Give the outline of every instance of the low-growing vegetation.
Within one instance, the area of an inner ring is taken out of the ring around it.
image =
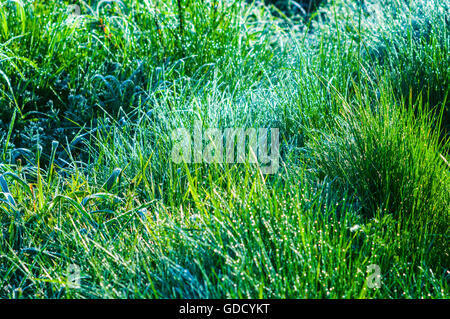
[[[342,0],[306,1],[182,0],[62,1],[0,0],[0,298],[449,298],[450,268],[449,232],[450,218],[449,108],[450,56],[450,3],[445,0]],[[207,128],[278,128],[280,147],[279,169],[273,174],[263,174],[258,163],[177,163],[172,159],[172,132],[181,127],[194,132],[197,121]]]

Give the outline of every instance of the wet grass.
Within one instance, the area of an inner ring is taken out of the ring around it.
[[[449,298],[449,240],[450,166],[448,158],[449,9],[446,1],[365,1],[364,6],[352,1],[327,1],[314,13],[300,19],[273,13],[273,9],[245,1],[161,2],[132,0],[119,2],[79,2],[80,15],[70,15],[69,2],[53,1],[42,3],[3,1],[0,8],[0,110],[1,114],[0,215],[0,296],[6,298],[423,298]],[[172,161],[172,130],[183,127],[191,131],[199,119],[205,128],[280,128],[280,167],[275,174],[263,175],[258,164],[177,164]]]

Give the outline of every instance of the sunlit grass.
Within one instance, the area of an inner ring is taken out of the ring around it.
[[[164,2],[147,1],[79,2],[82,16],[71,16],[66,2],[2,1],[0,9],[0,231],[0,297],[13,298],[449,298],[449,230],[450,178],[448,148],[448,14],[445,1],[367,1],[365,8],[345,0],[324,2],[319,10],[300,19],[273,13],[275,9],[244,1]],[[275,174],[262,175],[257,165],[247,163],[225,164],[175,164],[171,157],[171,130],[182,127],[191,130],[198,119],[204,127],[280,128],[281,166]],[[71,271],[79,270],[80,287],[73,286]],[[380,271],[380,287],[374,286],[373,268]]]

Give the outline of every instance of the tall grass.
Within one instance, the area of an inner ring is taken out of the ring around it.
[[[364,6],[352,1],[325,1],[316,13],[296,20],[259,3],[239,1],[139,1],[79,2],[82,16],[71,16],[66,2],[54,1],[40,4],[24,1],[4,1],[0,8],[0,110],[2,114],[0,180],[0,297],[13,298],[449,298],[449,186],[448,141],[445,132],[448,79],[448,32],[444,1],[365,1]],[[191,130],[198,119],[204,127],[280,128],[281,164],[276,174],[264,175],[251,163],[221,164],[176,164],[171,160],[172,130],[183,127]],[[380,270],[380,285],[373,287],[373,268]],[[73,285],[74,269],[80,284]]]

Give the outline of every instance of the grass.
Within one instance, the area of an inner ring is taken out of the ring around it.
[[[450,176],[448,150],[449,18],[447,1],[331,1],[312,1],[306,16],[299,16],[257,3],[242,1],[131,1],[79,2],[81,16],[71,16],[67,1],[2,1],[0,8],[0,189],[0,298],[449,298],[449,230]],[[173,163],[171,131],[183,127],[192,132],[198,119],[205,128],[280,128],[280,167],[275,174],[263,175],[256,164]]]

